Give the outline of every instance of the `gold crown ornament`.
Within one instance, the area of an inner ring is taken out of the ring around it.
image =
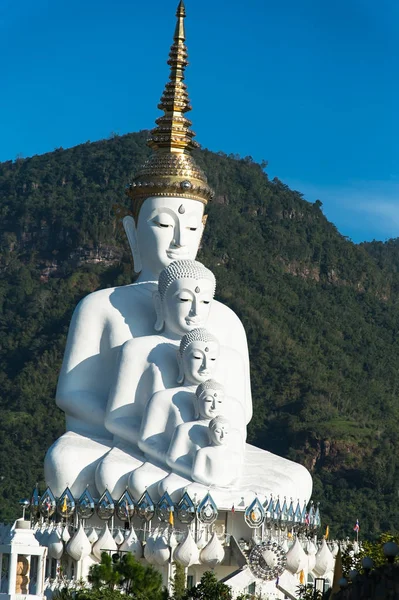
[[[162,196],[194,199],[205,204],[213,197],[214,193],[208,184],[205,174],[196,164],[191,154],[192,149],[198,147],[198,143],[193,140],[195,133],[190,129],[191,121],[185,117],[185,113],[191,110],[186,86],[183,80],[185,68],[188,64],[185,40],[184,18],[186,17],[184,2],[181,0],[177,9],[177,22],[168,62],[171,68],[170,75],[159,104],[158,108],[164,111],[164,115],[156,120],[157,127],[152,130],[148,144],[154,152],[140,169],[127,189],[127,194],[133,199],[133,212],[136,219],[143,203],[146,198],[154,196]]]

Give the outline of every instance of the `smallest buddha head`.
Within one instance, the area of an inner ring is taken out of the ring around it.
[[[178,383],[189,385],[197,385],[207,380],[212,376],[218,361],[220,348],[218,340],[204,328],[196,328],[184,335],[181,341],[177,355],[178,365],[179,368]]]
[[[223,385],[212,379],[209,379],[198,386],[195,393],[196,397],[196,418],[205,419],[211,419],[219,414],[224,401],[225,394]]]
[[[155,325],[155,330],[160,332],[164,329],[169,333],[182,336],[193,329],[204,325],[208,317],[216,286],[216,281],[212,272],[196,260],[175,260],[161,272],[158,283],[158,291],[153,294],[154,302],[157,319]]]
[[[230,430],[230,425],[229,421],[224,417],[219,415],[210,420],[209,425],[209,436],[211,445],[216,446],[220,446],[226,444],[228,435]]]

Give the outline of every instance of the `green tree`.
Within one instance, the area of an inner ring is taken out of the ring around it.
[[[173,600],[183,600],[186,590],[186,581],[185,570],[183,566],[179,563],[174,563],[174,576],[172,580],[171,584],[173,595]]]
[[[137,561],[131,553],[127,553],[120,557],[116,554],[112,556],[104,552],[101,557],[101,563],[90,568],[88,579],[93,586],[94,591],[103,593],[112,592],[123,592],[125,598],[127,596],[135,600],[164,600],[167,595],[162,585],[162,577],[160,573],[151,566],[144,566]],[[87,590],[80,592],[78,600],[91,600],[86,597]],[[81,593],[85,597],[80,597]]]
[[[359,572],[363,572],[362,562],[363,558],[368,557],[372,559],[373,563],[373,569],[384,565],[388,562],[383,551],[383,545],[388,542],[392,541],[399,545],[399,534],[393,535],[389,533],[382,533],[376,541],[363,540],[358,554],[353,555],[353,544],[349,544],[346,549],[342,553],[343,573],[345,577],[348,577],[349,573],[352,569],[356,569]],[[399,557],[396,557],[395,562],[399,562]]]
[[[183,598],[185,600],[191,599],[196,600],[232,600],[231,588],[225,584],[218,581],[216,575],[210,571],[206,571],[203,575],[199,584],[195,587],[187,591]]]

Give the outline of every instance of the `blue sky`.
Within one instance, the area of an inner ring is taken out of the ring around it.
[[[399,122],[395,112],[399,98],[399,47],[395,39],[399,26],[399,3],[395,0],[337,0],[330,2],[323,0],[186,0],[186,30],[190,64],[186,73],[193,110],[191,116],[199,143],[211,149],[269,161],[268,176],[276,176],[292,187],[303,192],[308,200],[321,199],[325,213],[343,233],[356,241],[399,237]],[[0,160],[14,159],[18,154],[28,156],[107,137],[113,132],[124,133],[152,127],[159,112],[156,107],[168,76],[167,57],[174,29],[177,0],[154,0],[146,3],[133,0],[0,0],[0,50],[2,57],[0,107]]]

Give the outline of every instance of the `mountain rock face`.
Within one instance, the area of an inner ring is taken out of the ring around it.
[[[195,158],[204,169],[217,194],[208,209],[209,216],[199,257],[214,271],[218,282],[217,297],[237,312],[247,331],[251,358],[254,417],[249,428],[249,442],[307,465],[315,480],[314,498],[321,502],[322,515],[334,534],[349,536],[358,517],[362,525],[362,534],[372,536],[380,530],[399,529],[399,459],[396,451],[399,439],[399,304],[399,240],[356,245],[341,235],[323,215],[321,201],[311,204],[278,180],[269,181],[262,167],[253,161],[200,150]],[[14,518],[18,513],[18,499],[29,494],[36,481],[43,482],[42,467],[45,451],[64,429],[63,414],[55,406],[54,393],[72,311],[79,299],[98,288],[132,282],[132,265],[119,220],[130,208],[123,189],[148,154],[145,131],[30,158],[0,164],[0,422],[0,518]]]

